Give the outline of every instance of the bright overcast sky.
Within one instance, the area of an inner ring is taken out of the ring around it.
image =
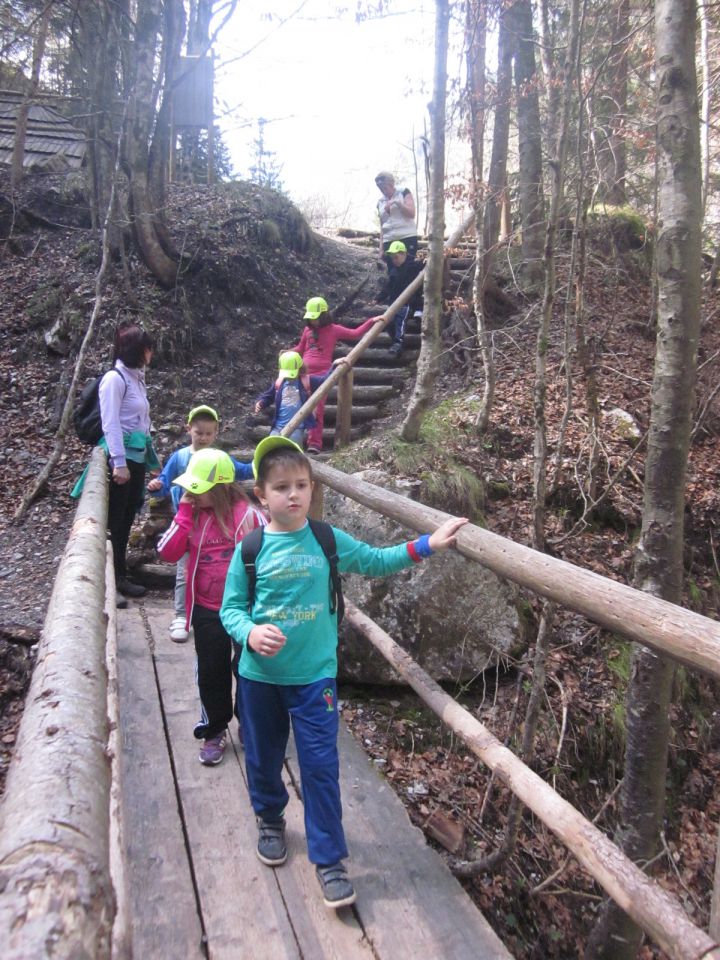
[[[268,3],[240,0],[233,21],[224,28],[216,44],[216,109],[226,145],[230,149],[235,174],[246,178],[253,163],[258,117],[265,117],[265,149],[275,152],[283,188],[296,203],[314,197],[326,198],[329,210],[338,214],[350,208],[342,218],[345,225],[372,229],[374,207],[378,194],[373,181],[378,169],[393,169],[400,184],[416,190],[412,142],[430,125],[426,107],[432,95],[434,5],[431,0],[390,0],[391,13],[379,19],[355,23],[354,10],[338,15],[331,0],[280,0],[272,5],[272,19],[268,19]],[[424,179],[420,170],[421,202]],[[451,78],[455,67],[448,65]]]

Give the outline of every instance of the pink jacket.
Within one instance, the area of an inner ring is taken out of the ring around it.
[[[312,374],[324,373],[331,367],[335,345],[338,340],[357,341],[373,326],[375,318],[370,318],[357,328],[350,328],[334,323],[321,327],[313,328],[306,326],[297,345],[288,349],[300,353],[303,357],[307,373]]]
[[[186,630],[190,627],[194,603],[213,610],[219,610],[222,602],[227,571],[237,543],[253,529],[266,523],[261,513],[244,501],[238,501],[235,505],[233,515],[233,538],[229,539],[218,523],[214,510],[201,508],[194,522],[192,503],[181,502],[171,525],[159,541],[158,552],[165,561],[176,562],[189,550],[186,597]]]

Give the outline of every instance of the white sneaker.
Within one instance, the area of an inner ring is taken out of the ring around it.
[[[183,643],[187,641],[189,634],[185,627],[186,621],[184,616],[177,616],[172,620],[169,629],[171,640],[177,643]]]

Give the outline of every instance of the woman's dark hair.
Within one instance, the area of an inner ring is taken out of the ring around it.
[[[129,368],[138,368],[143,366],[145,362],[145,350],[154,348],[154,340],[142,327],[136,324],[124,324],[117,327],[115,332],[113,361],[120,360]]]
[[[313,479],[312,464],[308,457],[301,451],[286,446],[275,448],[267,453],[260,461],[257,474],[256,485],[263,489],[267,480],[270,470],[275,466],[280,464],[288,466],[300,467],[306,469],[311,480]]]
[[[306,325],[312,329],[318,329],[329,325],[334,322],[332,314],[330,311],[324,311],[318,319],[317,325],[313,324],[310,320],[306,321]]]

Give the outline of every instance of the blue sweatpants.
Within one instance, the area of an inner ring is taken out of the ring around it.
[[[338,722],[336,681],[326,678],[307,685],[283,686],[254,681],[240,677],[238,689],[239,709],[242,717],[247,775],[251,802],[256,815],[270,821],[278,819],[286,807],[289,797],[282,779],[282,772],[291,721],[295,740],[301,776],[305,824],[309,860],[314,864],[329,865],[348,856],[342,822],[337,744]]]
[[[393,342],[402,345],[403,341],[406,322],[410,311],[409,304],[400,308],[388,324],[387,330]]]

